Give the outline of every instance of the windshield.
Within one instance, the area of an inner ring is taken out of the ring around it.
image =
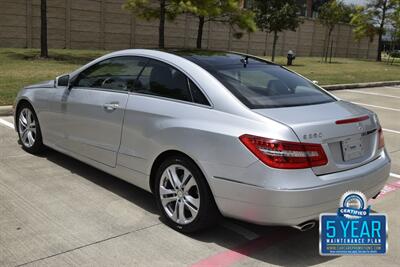
[[[262,64],[258,63],[254,64],[214,65],[210,72],[218,79],[238,98],[246,105],[250,108],[255,109],[285,107],[318,104],[326,103],[335,101],[335,99],[320,89],[311,82],[285,69],[278,65]]]

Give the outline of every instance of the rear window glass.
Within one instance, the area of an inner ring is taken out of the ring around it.
[[[258,63],[254,64],[237,64],[221,66],[213,66],[209,71],[218,79],[238,98],[246,105],[250,108],[255,109],[285,107],[318,104],[326,103],[335,101],[335,99],[320,89],[311,82],[277,65],[262,64]]]

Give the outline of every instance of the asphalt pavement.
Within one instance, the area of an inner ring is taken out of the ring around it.
[[[17,136],[13,129],[13,117],[0,117],[0,266],[190,266],[266,266],[270,265],[301,266],[311,265],[346,266],[398,266],[400,260],[400,163],[400,86],[333,91],[340,98],[360,104],[378,113],[384,130],[386,146],[392,159],[392,172],[383,194],[370,203],[375,211],[387,213],[389,221],[389,250],[386,256],[320,256],[318,250],[318,228],[303,233],[288,227],[274,227],[258,226],[226,218],[214,228],[192,235],[183,235],[165,226],[160,218],[152,195],[130,184],[57,152],[50,150],[40,156],[33,156],[23,151],[17,141]]]

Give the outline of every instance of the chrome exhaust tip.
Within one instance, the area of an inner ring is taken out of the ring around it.
[[[316,221],[312,220],[313,221],[308,221],[297,225],[292,227],[294,227],[294,228],[299,230],[303,232],[313,229],[316,225]]]

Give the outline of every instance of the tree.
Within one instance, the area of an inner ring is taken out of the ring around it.
[[[395,9],[390,18],[391,24],[391,34],[392,40],[394,45],[399,45],[400,43],[400,0],[398,0],[396,3]]]
[[[155,1],[149,0],[126,0],[124,7],[125,9],[129,10],[138,16],[147,20],[152,20],[159,19],[159,48],[165,48],[165,23],[166,19],[173,20],[179,15],[182,11],[177,4],[178,0],[159,0]]]
[[[355,13],[352,19],[352,23],[355,27],[356,38],[360,38],[361,36],[370,37],[372,30],[378,35],[378,41],[377,56],[376,61],[382,61],[381,55],[383,49],[382,38],[385,33],[386,29],[385,28],[390,20],[391,13],[398,2],[397,0],[369,0],[365,8],[360,8],[359,12]]]
[[[269,33],[273,33],[272,61],[276,60],[275,59],[276,44],[278,39],[278,33],[287,30],[295,31],[298,27],[302,21],[298,15],[299,10],[296,0],[255,0],[255,6],[254,10],[256,14],[256,23],[258,28]]]
[[[48,52],[47,33],[47,0],[41,0],[41,52],[40,56],[44,58],[47,58],[48,56]]]
[[[338,23],[345,21],[347,14],[345,5],[341,2],[336,0],[332,0],[327,2],[320,7],[319,12],[319,16],[318,18],[321,23],[322,24],[327,27],[328,33],[327,39],[325,40],[323,52],[322,56],[325,62],[328,62],[328,54],[330,54],[329,58],[329,63],[331,63],[333,46],[333,42],[332,33]]]
[[[253,33],[256,29],[253,12],[241,8],[239,0],[181,0],[179,4],[184,11],[198,17],[198,26],[196,47],[201,50],[202,44],[203,32],[204,24],[208,22],[215,21],[226,23],[235,30],[233,26],[238,26],[241,30],[246,30]]]
[[[356,27],[353,31],[355,35],[355,39],[357,40],[361,40],[362,38],[367,37],[371,43],[373,41],[376,34],[377,34],[377,30],[375,26],[372,22],[372,14],[364,12],[365,8],[361,6],[356,7],[356,12],[352,15],[351,24],[355,25]]]

